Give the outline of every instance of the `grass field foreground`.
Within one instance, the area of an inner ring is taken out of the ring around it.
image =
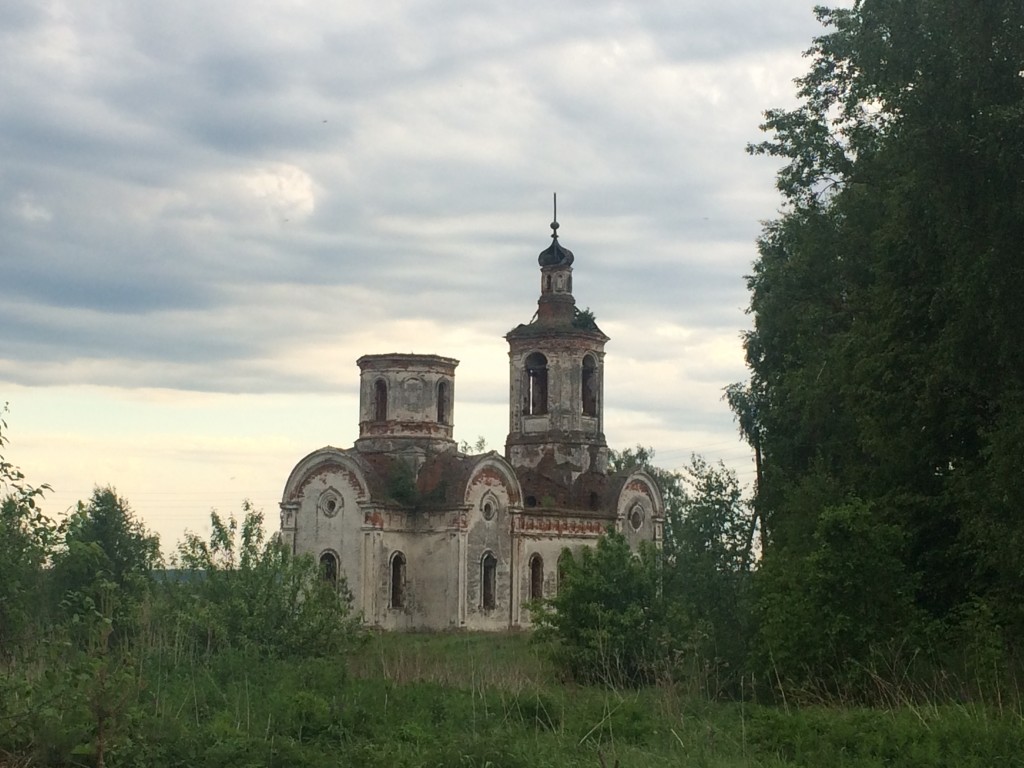
[[[342,659],[269,660],[228,653],[201,660],[160,645],[135,654],[135,664],[81,669],[73,676],[54,668],[7,669],[5,719],[0,724],[0,766],[96,765],[97,739],[103,738],[104,766],[388,766],[460,766],[483,768],[701,766],[725,768],[736,766],[1024,766],[1024,722],[1018,707],[945,704],[872,708],[826,705],[784,706],[743,702],[710,702],[667,685],[625,690],[562,683],[528,634],[372,635]],[[104,712],[103,727],[97,730],[97,712]]]

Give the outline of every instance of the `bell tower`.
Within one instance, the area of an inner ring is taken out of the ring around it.
[[[536,315],[530,323],[517,326],[505,336],[509,344],[510,370],[510,429],[506,442],[506,458],[518,470],[537,470],[542,464],[551,469],[557,468],[570,482],[584,472],[605,472],[608,452],[603,429],[603,379],[604,345],[609,339],[597,326],[591,314],[577,309],[572,291],[573,253],[559,243],[556,208],[550,246],[539,254],[541,286]]]

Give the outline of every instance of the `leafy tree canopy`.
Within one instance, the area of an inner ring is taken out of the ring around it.
[[[42,512],[40,502],[49,485],[33,486],[28,482],[23,472],[4,456],[8,444],[6,414],[8,409],[6,403],[0,409],[0,656],[10,655],[18,644],[26,639],[40,613],[40,596],[44,587],[44,569],[57,536],[56,523]]]
[[[148,531],[142,522],[136,518],[127,501],[118,495],[112,487],[96,488],[88,502],[79,502],[74,512],[62,522],[59,528],[62,540],[53,557],[52,581],[65,618],[70,620],[87,618],[110,623],[116,641],[120,639],[148,592],[152,571],[161,562],[158,537]],[[78,634],[89,638],[89,631]]]
[[[914,604],[939,622],[955,621],[963,606],[982,599],[1010,640],[1024,631],[1024,611],[1016,594],[1024,564],[1024,483],[1019,482],[1024,449],[1024,350],[1018,332],[1024,287],[1024,7],[1016,0],[856,0],[851,8],[815,10],[826,31],[811,44],[809,72],[797,81],[799,107],[769,110],[762,128],[769,137],[749,150],[785,160],[777,179],[784,205],[781,217],[765,225],[749,286],[754,327],[744,340],[752,380],[731,401],[747,439],[757,438],[764,464],[756,504],[770,534],[764,557],[785,559],[795,568],[820,561],[822,527],[835,510],[857,510],[846,530],[861,531],[865,514],[897,541],[902,571],[914,585]],[[871,536],[862,536],[849,545],[873,547]]]

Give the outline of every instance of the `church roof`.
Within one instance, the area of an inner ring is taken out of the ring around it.
[[[559,227],[557,220],[551,223],[552,233],[552,242],[550,246],[539,254],[538,262],[541,267],[560,266],[568,266],[572,264],[574,260],[574,255],[569,249],[565,248],[559,243],[557,231]]]

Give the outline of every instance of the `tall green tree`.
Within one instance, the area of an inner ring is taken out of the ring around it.
[[[651,613],[660,617],[662,669],[687,678],[704,692],[713,696],[737,692],[747,664],[748,646],[753,629],[752,578],[757,559],[755,543],[756,518],[735,473],[720,462],[714,463],[694,454],[687,465],[677,472],[654,466],[654,449],[641,446],[611,453],[613,469],[643,468],[657,480],[665,500],[665,534],[661,554],[659,609]]]
[[[62,542],[53,559],[52,580],[58,599],[64,602],[64,612],[71,617],[95,616],[111,621],[118,636],[133,624],[136,611],[148,593],[153,571],[161,562],[158,536],[150,532],[135,515],[127,501],[118,495],[112,487],[97,487],[88,502],[79,502],[74,512],[61,524]]]
[[[44,569],[51,554],[57,534],[55,522],[42,512],[41,501],[49,485],[34,486],[28,482],[24,473],[4,456],[8,443],[6,415],[7,407],[5,403],[0,409],[0,656],[10,656],[27,642],[33,628],[38,626],[42,617],[42,602],[39,597],[44,592],[45,578]]]
[[[785,159],[777,178],[784,205],[781,218],[766,224],[749,284],[754,327],[745,341],[764,467],[756,502],[771,534],[764,558],[776,570],[788,564],[795,572],[822,557],[822,527],[841,509],[855,509],[858,532],[866,515],[884,530],[902,566],[885,571],[903,587],[913,585],[914,605],[939,622],[954,622],[965,605],[983,601],[1010,642],[1024,630],[1024,609],[1016,595],[1024,565],[1024,483],[1019,482],[1024,451],[1024,352],[1017,330],[1024,294],[1024,7],[1016,0],[856,0],[851,8],[815,10],[827,31],[812,42],[809,72],[797,81],[799,107],[766,112],[767,140],[750,151]],[[874,636],[845,648],[859,653],[903,628],[872,622]],[[851,537],[850,546],[872,547],[872,536]]]
[[[682,642],[676,649],[677,657],[699,675],[702,689],[712,696],[737,694],[747,665],[748,647],[753,628],[752,577],[757,558],[755,547],[755,516],[735,473],[720,462],[712,463],[700,456],[692,455],[689,464],[678,473],[679,501],[677,508],[667,512],[665,545],[664,590],[675,611],[670,614],[675,622],[674,633]]]

